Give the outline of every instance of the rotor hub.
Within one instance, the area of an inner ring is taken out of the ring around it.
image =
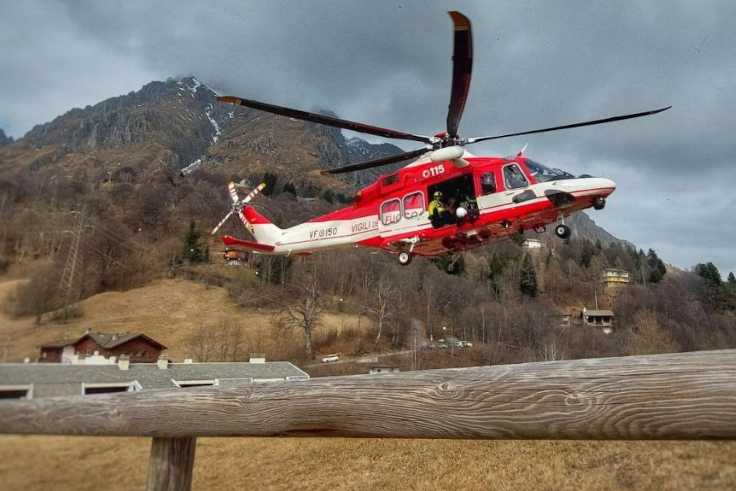
[[[444,148],[454,146],[464,146],[467,141],[461,138],[457,135],[454,137],[450,136],[448,132],[444,131],[438,133],[434,135],[432,143],[434,149]]]

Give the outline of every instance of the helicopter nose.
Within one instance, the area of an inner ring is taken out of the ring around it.
[[[611,190],[607,193],[609,194],[615,191],[616,187],[616,186],[615,182],[609,179],[603,178],[599,178],[602,182],[604,188],[608,188]]]
[[[616,188],[615,182],[611,180],[606,178],[592,177],[585,177],[581,183],[583,187],[591,191],[593,191],[597,194],[608,195],[614,192]]]

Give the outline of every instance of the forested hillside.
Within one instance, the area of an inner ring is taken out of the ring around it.
[[[606,233],[583,214],[568,222],[576,233],[565,242],[551,234],[526,234],[545,243],[540,249],[523,248],[524,236],[464,254],[451,275],[445,272],[452,258],[420,259],[403,268],[387,253],[353,249],[323,252],[304,258],[249,257],[240,268],[225,267],[220,241],[208,234],[231,207],[225,184],[230,180],[252,185],[266,180],[268,187],[253,205],[280,226],[291,226],[351,203],[356,183],[370,178],[369,174],[342,180],[319,176],[318,169],[356,160],[370,151],[373,156],[389,155],[394,149],[343,138],[339,132],[252,111],[212,106],[213,93],[194,79],[152,83],[141,91],[71,112],[15,141],[5,140],[0,152],[0,274],[25,274],[31,279],[13,304],[13,315],[33,315],[42,323],[78,300],[108,291],[126,291],[175,275],[228,289],[232,302],[270,317],[275,333],[290,329],[305,335],[303,349],[291,355],[308,364],[318,351],[331,349],[356,354],[421,347],[444,337],[473,342],[474,346],[459,353],[424,352],[425,368],[458,364],[509,363],[525,361],[736,347],[736,280],[731,272],[725,279],[707,258],[691,272],[668,268],[654,250],[643,251]],[[615,329],[609,334],[579,324],[581,310],[597,308],[615,311]],[[630,271],[631,281],[625,288],[604,289],[600,279],[606,267]],[[349,318],[348,327],[331,335],[320,323],[326,312]],[[247,233],[234,219],[219,232],[244,237]],[[223,326],[205,326],[190,335],[193,347],[198,338]],[[70,257],[75,260],[74,281],[70,281]],[[570,327],[561,322],[566,314],[573,315]],[[220,359],[236,356],[221,349]],[[310,341],[319,332],[319,347]]]

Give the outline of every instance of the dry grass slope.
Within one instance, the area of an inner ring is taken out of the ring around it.
[[[73,319],[66,325],[45,320],[37,328],[32,318],[14,319],[0,312],[0,337],[11,336],[13,340],[8,350],[7,360],[18,362],[27,357],[34,361],[38,355],[37,346],[43,343],[67,338],[72,339],[79,337],[88,329],[96,332],[143,333],[161,342],[168,347],[169,360],[182,361],[187,352],[184,338],[203,324],[216,325],[220,322],[234,321],[246,327],[251,339],[256,335],[264,350],[278,355],[281,344],[267,337],[267,333],[270,329],[270,317],[267,313],[245,310],[230,302],[226,290],[179,279],[159,280],[145,287],[125,292],[106,292],[80,302],[83,315],[80,319]],[[0,282],[0,299],[12,298],[15,290],[22,280]]]
[[[514,490],[520,489],[651,490],[691,489],[736,490],[736,442],[619,442],[487,441],[287,438],[202,438],[198,440],[193,489],[351,489],[372,490],[395,489],[479,489]],[[79,336],[85,329],[142,332],[169,345],[170,358],[181,359],[185,353],[183,338],[200,324],[239,319],[267,353],[278,353],[281,344],[269,336],[269,313],[245,310],[230,303],[224,290],[181,280],[166,280],[126,293],[109,292],[83,301],[84,316],[65,326],[47,322],[36,328],[31,318],[13,319],[0,313],[0,336],[12,335],[7,358],[13,362],[37,354],[36,345],[51,340]],[[115,490],[144,489],[150,448],[150,439],[25,436],[0,435],[0,489],[46,490],[50,487],[60,490]],[[0,299],[11,296],[20,280],[5,280],[0,282]],[[339,327],[336,317],[329,323]]]

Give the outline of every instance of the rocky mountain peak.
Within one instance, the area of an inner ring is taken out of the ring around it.
[[[165,82],[151,82],[143,86],[139,91],[108,99],[93,106],[73,109],[49,123],[37,126],[26,135],[25,139],[32,147],[57,146],[65,152],[83,153],[114,149],[127,145],[139,145],[158,146],[170,151],[165,163],[179,168],[190,163],[205,154],[210,145],[217,141],[223,124],[228,116],[224,109],[219,110],[215,102],[215,92],[194,77],[186,77],[180,80],[169,79]]]
[[[10,144],[14,141],[12,137],[7,137],[3,129],[0,129],[0,147],[2,147]]]

